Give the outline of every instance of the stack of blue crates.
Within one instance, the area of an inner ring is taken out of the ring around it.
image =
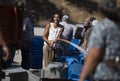
[[[30,68],[35,69],[41,69],[42,67],[42,61],[43,51],[42,47],[43,49],[43,42],[44,42],[42,38],[43,37],[37,36],[35,36],[33,41],[32,44],[30,55]]]
[[[68,57],[66,60],[66,61],[68,65],[68,79],[72,79],[73,81],[77,81],[79,78],[79,76],[82,70],[83,66],[84,65],[80,62],[82,62],[81,59],[82,57],[83,59],[83,54],[79,54],[77,55],[72,57]]]
[[[72,57],[68,57],[66,58],[66,62],[68,65],[68,79],[70,79],[74,81],[78,81],[80,75],[84,65],[84,54],[77,54],[79,55],[75,55]],[[89,81],[89,76],[88,78],[84,81]]]
[[[80,43],[79,39],[73,39],[69,42],[75,43],[73,44],[79,45]],[[69,49],[72,51],[76,51],[76,48],[74,46],[70,45],[69,44]]]

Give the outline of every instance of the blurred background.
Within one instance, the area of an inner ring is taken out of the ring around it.
[[[24,6],[24,10],[26,14],[29,11],[34,10],[36,14],[36,20],[34,24],[36,25],[34,26],[40,26],[38,27],[43,26],[41,27],[45,26],[46,23],[48,23],[52,15],[56,12],[58,12],[62,14],[68,14],[70,17],[71,24],[72,23],[74,24],[83,22],[89,19],[89,17],[93,16],[97,18],[98,20],[100,19],[97,6],[97,0],[0,0],[0,4],[5,5],[11,5],[15,4],[18,5],[22,5]],[[117,0],[118,7],[120,7],[120,0]]]

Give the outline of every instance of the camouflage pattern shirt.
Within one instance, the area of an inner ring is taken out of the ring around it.
[[[97,65],[94,75],[94,79],[101,80],[107,80],[120,81],[120,76],[119,78],[120,74],[120,23],[115,23],[115,22],[110,20],[106,18],[100,22],[94,27],[93,28],[89,39],[88,48],[89,49],[94,47],[99,48],[103,48],[105,50],[103,56],[104,54],[104,56],[101,62]],[[107,66],[109,65],[105,63],[107,62],[113,66]],[[115,67],[117,66],[117,69],[112,67],[116,66]],[[112,61],[113,63],[110,62]]]

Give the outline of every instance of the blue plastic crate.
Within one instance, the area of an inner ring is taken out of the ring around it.
[[[68,57],[66,58],[66,62],[68,65],[68,79],[72,79],[74,81],[78,81],[80,75],[84,65],[84,54],[80,54],[76,55],[72,57]],[[89,76],[88,79],[87,77],[85,81],[90,81],[90,80]]]
[[[30,68],[35,69],[41,69],[42,67],[42,57],[38,56],[31,56],[33,57],[29,57],[31,58],[30,61]]]
[[[79,78],[79,76],[82,70],[83,66],[79,63],[75,63],[71,64],[68,68],[68,79],[71,79],[77,81]]]
[[[33,50],[30,52],[30,56],[42,56],[43,55],[43,51],[41,50]]]
[[[76,43],[74,44],[79,45],[80,43],[81,42],[77,39],[73,39],[69,42]],[[69,46],[69,50],[76,51],[76,48],[74,46],[70,45]]]
[[[40,49],[41,50],[43,46],[44,42],[45,41],[41,38],[43,37],[37,36],[35,36],[32,42],[32,47],[30,48],[34,50],[35,49]]]
[[[43,46],[44,42],[42,38],[43,37],[37,36],[35,36],[33,41],[32,44],[31,50],[30,53],[30,68],[37,69],[41,69],[42,67],[42,62],[43,50]]]

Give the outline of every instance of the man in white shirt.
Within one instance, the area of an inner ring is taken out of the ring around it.
[[[60,22],[61,26],[62,24],[64,28],[64,30],[62,34],[61,38],[69,41],[72,39],[73,34],[73,30],[72,26],[68,23],[69,17],[68,15],[64,15],[62,18],[62,22]],[[67,55],[68,51],[68,44],[64,42],[61,41],[61,43],[60,41],[61,45],[59,53],[60,53],[60,50],[63,55]]]
[[[72,26],[68,23],[69,16],[68,15],[64,15],[62,18],[62,22],[59,23],[64,26],[64,30],[62,34],[62,38],[70,41],[73,35],[73,30]]]

